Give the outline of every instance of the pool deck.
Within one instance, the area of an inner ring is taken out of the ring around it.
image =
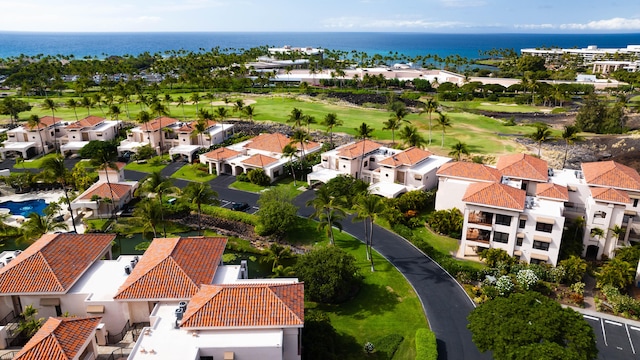
[[[60,190],[48,190],[46,191],[37,191],[21,194],[8,194],[4,191],[2,191],[3,196],[0,196],[0,202],[12,201],[17,202],[39,199],[44,199],[46,203],[50,203],[54,201],[58,201],[59,199],[64,198],[64,191]],[[4,221],[8,225],[18,227],[25,221],[25,217],[18,215],[12,215]],[[84,227],[80,221],[76,221],[77,233],[84,233]],[[68,225],[70,232],[73,228],[70,218],[64,222]],[[0,206],[0,213],[6,213],[7,209]],[[61,211],[61,214],[68,214],[68,211]]]

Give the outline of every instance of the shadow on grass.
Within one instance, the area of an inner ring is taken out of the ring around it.
[[[363,283],[355,297],[349,301],[336,305],[328,305],[324,304],[317,306],[324,311],[331,312],[339,316],[350,317],[359,320],[363,320],[372,315],[382,315],[389,312],[392,312],[400,301],[397,294],[389,287],[376,284]]]

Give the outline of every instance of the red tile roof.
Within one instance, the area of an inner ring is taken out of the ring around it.
[[[382,147],[382,145],[369,140],[362,140],[355,143],[345,145],[337,149],[338,150],[337,155],[341,157],[345,157],[351,159],[356,158]],[[364,145],[364,151],[362,150]]]
[[[262,168],[278,161],[278,159],[260,154],[256,154],[244,160],[243,159],[242,163]]]
[[[135,268],[120,288],[114,298],[119,300],[134,299],[189,299],[197,292],[201,284],[211,284],[221,259],[227,242],[227,238],[217,237],[185,237],[181,238],[155,238]]]
[[[637,171],[629,167],[613,161],[605,161],[603,162],[598,162],[582,163],[582,169],[585,180],[589,185],[594,185],[609,186],[622,189],[635,190],[640,190],[640,176]]]
[[[437,176],[453,177],[474,180],[496,182],[500,182],[502,175],[497,169],[481,164],[466,162],[448,162],[450,163],[443,164],[437,172]]]
[[[38,331],[18,353],[13,360],[70,360],[78,357],[85,348],[84,345],[93,338],[93,334],[102,319],[98,317],[84,317],[82,318],[49,318]]]
[[[46,128],[52,126],[57,123],[58,123],[64,119],[50,116],[44,116],[40,118],[40,123],[38,127],[40,129]],[[35,128],[33,127],[32,127],[27,124],[25,124],[25,128],[29,130],[33,130]]]
[[[395,155],[387,157],[379,162],[379,164],[384,165],[388,165],[394,167],[402,166],[403,165],[408,166],[412,166],[426,159],[433,154],[431,152],[416,147],[412,147]]]
[[[519,189],[506,185],[498,183],[473,183],[468,186],[467,190],[462,199],[465,202],[477,204],[523,211],[525,207],[526,193],[524,190]]]
[[[106,119],[96,116],[89,116],[85,118],[71,124],[67,126],[67,129],[81,129],[85,127],[92,127],[106,120]]]
[[[109,184],[105,182],[94,185],[85,192],[80,198],[84,200],[90,200],[95,194],[101,198],[107,198],[111,199],[113,193],[114,200],[118,200],[126,196],[130,192],[132,191],[133,187],[130,185],[118,183],[113,183]]]
[[[221,147],[221,148],[216,149],[206,153],[205,156],[210,159],[214,160],[219,161],[235,157],[241,155],[242,153],[225,147]]]
[[[283,134],[279,133],[275,133],[273,134],[261,134],[251,139],[244,147],[250,149],[260,150],[265,151],[276,153],[282,153],[282,149],[293,141],[290,138]]]
[[[594,199],[609,202],[623,203],[625,204],[631,202],[630,198],[626,192],[622,191],[612,188],[590,187],[591,194]]]
[[[556,199],[565,201],[569,201],[568,189],[567,187],[551,183],[542,183],[537,185],[536,192],[536,196],[546,198]]]
[[[209,328],[214,327],[221,328],[244,327],[281,327],[288,326],[301,327],[304,323],[304,283],[299,283],[286,284],[218,285],[203,285],[200,291],[193,297],[189,303],[181,324],[182,328]]]
[[[0,270],[0,293],[5,295],[10,294],[37,293],[66,293],[88,268],[106,252],[115,238],[115,234],[45,234],[12,261]]]
[[[193,122],[183,124],[180,128],[177,129],[178,132],[182,132],[187,133],[193,132],[196,128],[197,121],[191,121]],[[211,120],[206,120],[205,130],[210,128],[216,125],[217,124],[215,121]]]
[[[141,124],[140,127],[142,131],[155,131],[161,128],[161,127],[164,128],[175,123],[179,121],[178,119],[167,117],[159,117],[145,124]]]
[[[546,161],[527,154],[514,154],[510,155],[506,155],[499,158],[496,167],[504,176],[517,178],[520,179],[533,180],[543,182],[547,182],[548,178],[548,165]]]

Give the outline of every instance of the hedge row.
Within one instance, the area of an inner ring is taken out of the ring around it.
[[[217,206],[207,205],[202,205],[202,213],[208,215],[222,218],[234,221],[242,222],[250,225],[257,226],[257,216],[249,214],[242,211],[235,211]],[[197,211],[197,206],[193,205],[192,209]]]
[[[425,328],[421,328],[416,331],[415,341],[416,343],[416,360],[437,360],[438,356],[437,345],[435,334],[430,330]]]

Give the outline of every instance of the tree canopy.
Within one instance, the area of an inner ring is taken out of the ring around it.
[[[263,192],[258,200],[258,204],[260,208],[257,213],[258,217],[258,225],[255,230],[260,234],[283,234],[294,224],[297,218],[297,208],[293,203],[293,196],[285,189],[278,186],[267,191]]]
[[[540,294],[533,292],[511,294],[509,297],[498,297],[479,306],[470,313],[468,327],[472,333],[472,339],[480,351],[492,351],[494,360],[508,359],[512,360],[523,359],[579,359],[583,360],[596,359],[598,352],[593,330],[580,314],[569,308],[563,308],[556,302]]]

